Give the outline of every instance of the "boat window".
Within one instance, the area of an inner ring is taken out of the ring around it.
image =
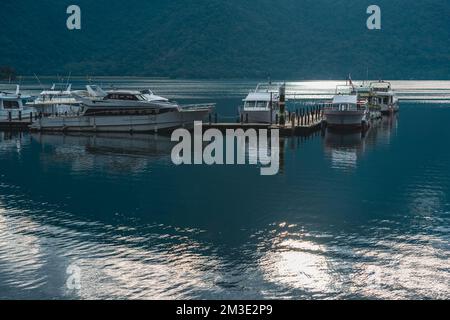
[[[246,107],[249,108],[254,108],[256,104],[256,102],[254,101],[247,101],[246,103]]]
[[[138,96],[131,94],[107,94],[109,95],[105,98],[107,99],[116,100],[131,100],[135,101],[137,100],[141,100],[144,98],[139,95]]]
[[[265,108],[267,104],[265,101],[260,101],[256,103],[256,107],[259,108]]]
[[[19,105],[18,101],[9,101],[5,100],[4,99],[3,104],[4,109],[18,109],[20,108]]]

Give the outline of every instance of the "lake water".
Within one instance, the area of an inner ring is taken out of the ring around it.
[[[281,298],[285,299],[450,298],[450,159],[448,122],[450,118],[450,82],[407,82],[393,83],[403,100],[400,114],[377,122],[366,135],[326,133],[304,138],[287,138],[282,141],[282,170],[277,176],[261,176],[256,166],[174,166],[169,158],[172,145],[169,137],[159,135],[56,135],[0,132],[0,298],[51,299],[241,299]],[[215,101],[220,117],[233,121],[242,97],[257,84],[251,81],[189,81],[130,79],[101,79],[120,87],[151,87],[157,93],[185,103]],[[308,98],[331,95],[336,82],[299,82],[287,84],[291,92]],[[36,93],[39,89],[32,80],[24,81],[24,92]],[[79,277],[80,289],[69,286],[74,269]],[[81,88],[81,79],[74,82],[75,88]]]

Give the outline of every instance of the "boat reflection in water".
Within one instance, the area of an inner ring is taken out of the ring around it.
[[[367,131],[356,130],[350,131],[337,131],[330,128],[325,131],[324,142],[324,146],[325,154],[330,157],[333,169],[350,170],[355,169],[358,161],[368,149],[377,145],[389,145],[393,133],[395,133],[397,126],[397,115],[394,114],[388,117],[384,117],[379,120],[372,121],[371,126]]]
[[[365,135],[361,131],[349,132],[338,132],[327,130],[325,134],[324,143],[325,151],[330,157],[332,164],[332,168],[345,170],[347,169],[356,168],[358,158],[365,152]]]
[[[49,146],[54,147],[54,152],[50,152],[41,153],[42,161],[51,164],[58,162],[71,162],[73,170],[79,171],[96,169],[100,168],[105,170],[126,173],[128,172],[137,173],[144,171],[150,162],[161,161],[166,163],[170,161],[171,150],[175,143],[171,141],[169,136],[142,134],[112,133],[88,133],[82,134],[80,133],[67,135],[46,133],[31,133],[32,139],[38,142],[42,147]]]

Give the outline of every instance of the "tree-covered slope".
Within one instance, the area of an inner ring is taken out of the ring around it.
[[[11,66],[21,74],[61,74],[70,72],[80,75],[135,75],[210,78],[264,78],[270,75],[274,78],[318,79],[341,78],[350,73],[356,78],[364,78],[368,67],[371,78],[412,79],[450,79],[450,1],[426,0],[415,2],[404,0],[377,0],[382,12],[382,30],[371,31],[366,28],[366,9],[373,1],[359,0],[151,0],[69,0],[2,0],[0,26],[0,66]],[[82,31],[69,31],[66,27],[66,7],[71,4],[78,4],[82,11]]]

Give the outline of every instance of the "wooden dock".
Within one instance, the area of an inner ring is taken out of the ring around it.
[[[10,130],[13,131],[24,131],[29,130],[29,125],[30,127],[31,123],[29,119],[25,120],[18,120],[4,121],[0,121],[0,129],[6,131]]]
[[[284,124],[280,124],[277,117],[276,123],[272,124],[256,123],[251,123],[245,122],[241,117],[240,122],[233,123],[231,122],[217,122],[217,116],[214,117],[215,121],[211,121],[211,116],[209,122],[203,123],[203,129],[206,130],[212,128],[222,131],[229,129],[235,130],[240,129],[246,130],[249,129],[268,129],[266,130],[278,129],[281,136],[306,136],[323,129],[323,110],[317,109],[315,110],[311,110],[307,112],[296,112],[288,113],[284,122]]]

